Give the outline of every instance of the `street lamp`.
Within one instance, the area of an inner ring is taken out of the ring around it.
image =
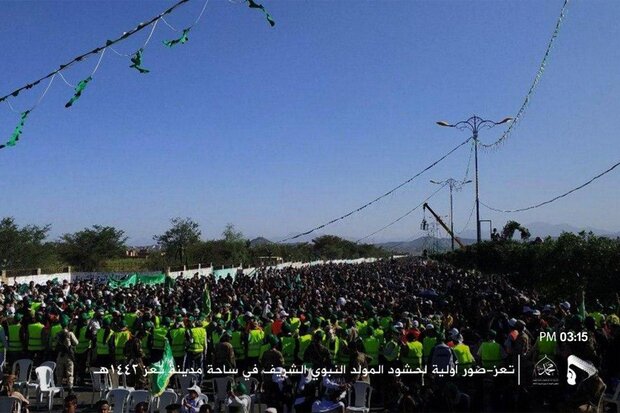
[[[479,208],[479,184],[478,161],[478,131],[486,127],[491,128],[497,125],[507,123],[514,119],[510,117],[507,117],[498,122],[490,120],[485,120],[475,115],[466,120],[453,124],[443,121],[436,122],[439,126],[456,128],[460,130],[469,129],[473,134],[475,153],[475,192],[477,224],[477,243],[481,243],[480,213]]]
[[[452,233],[451,236],[451,248],[454,252],[454,240],[455,234],[454,236],[453,217],[453,189],[460,190],[463,185],[473,182],[471,180],[463,181],[458,181],[452,178],[446,179],[448,180],[437,182],[439,181],[430,180],[431,183],[441,185],[449,185],[450,191],[450,229]]]

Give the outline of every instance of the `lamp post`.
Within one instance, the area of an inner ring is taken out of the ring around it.
[[[475,157],[475,192],[477,224],[477,243],[479,244],[481,241],[480,214],[479,207],[479,184],[478,161],[478,131],[486,127],[491,128],[497,125],[507,123],[514,119],[509,116],[498,122],[483,119],[475,115],[466,120],[453,124],[443,121],[436,122],[439,126],[457,128],[460,130],[468,129],[473,133],[472,138],[474,139]]]
[[[458,181],[452,178],[446,179],[448,180],[437,182],[439,181],[430,180],[431,183],[441,185],[448,185],[450,190],[450,229],[452,233],[451,236],[451,248],[454,252],[454,240],[455,234],[454,236],[453,217],[453,189],[460,190],[464,184],[473,182],[471,180],[463,181]]]

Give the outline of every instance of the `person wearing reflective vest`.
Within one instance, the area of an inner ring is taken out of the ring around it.
[[[381,348],[380,355],[383,363],[388,367],[394,367],[398,362],[399,355],[400,351],[400,345],[394,338],[398,331],[394,329],[394,330],[386,332],[385,337],[385,344]]]
[[[8,337],[7,360],[7,364],[11,365],[18,359],[22,358],[24,350],[20,335],[20,331],[22,327],[20,323],[19,317],[17,315],[11,322],[8,326]]]
[[[183,368],[186,344],[186,329],[183,325],[182,319],[178,317],[174,326],[174,327],[169,330],[168,336],[171,348],[172,354],[174,358],[175,362],[175,367],[179,369]]]
[[[340,351],[340,339],[336,335],[332,333],[332,330],[328,330],[326,347],[328,348],[330,355],[331,362],[336,365],[339,351]]]
[[[166,317],[162,321],[161,325],[154,328],[151,336],[152,340],[151,355],[151,362],[156,362],[162,359],[166,338],[168,335],[168,330],[170,323],[170,319]]]
[[[120,364],[126,362],[125,351],[125,345],[130,339],[132,335],[130,331],[128,330],[127,325],[123,319],[119,323],[119,330],[115,332],[113,337],[114,343],[114,355],[115,363]]]
[[[296,364],[299,366],[303,362],[306,349],[308,348],[312,340],[312,334],[310,334],[309,330],[307,325],[302,325],[300,330],[299,343],[299,348],[296,358],[297,356]]]
[[[235,354],[235,358],[237,365],[237,367],[241,368],[245,367],[245,355],[244,346],[242,340],[242,335],[240,331],[234,330],[231,334],[231,338],[230,343],[233,347]]]
[[[299,345],[297,339],[292,336],[290,332],[286,333],[285,334],[284,329],[281,338],[281,350],[283,357],[284,362],[284,366],[288,368],[295,363],[295,354],[298,349]]]
[[[258,365],[262,345],[265,338],[265,334],[261,328],[252,320],[249,324],[250,328],[248,332],[246,344],[247,365],[251,368],[255,365]]]
[[[403,367],[409,366],[409,368],[415,369],[421,367],[423,358],[424,350],[423,343],[417,340],[414,333],[408,333],[406,337],[407,341],[406,345],[404,345],[401,354],[401,359]]]
[[[207,350],[207,338],[205,329],[200,321],[197,320],[193,322],[191,329],[186,330],[186,336],[188,339],[187,354],[185,366],[184,365],[185,370],[191,369],[198,370],[198,368],[202,372],[203,368],[205,354]],[[199,378],[197,383],[201,383],[203,375],[198,373]]]
[[[86,374],[86,367],[89,351],[91,347],[91,340],[87,339],[88,325],[87,326],[88,318],[88,313],[83,313],[79,319],[74,332],[77,338],[78,342],[75,349],[75,374],[78,384],[81,384]]]
[[[436,332],[434,328],[434,325],[429,323],[426,327],[424,333],[424,337],[422,341],[423,349],[423,355],[424,363],[428,363],[428,358],[432,350],[437,343],[437,337]]]
[[[111,323],[109,319],[103,319],[101,328],[97,330],[95,337],[95,344],[96,366],[110,368],[114,361],[113,358],[113,348],[114,340],[112,339],[114,334],[110,327]]]
[[[458,363],[457,370],[459,374],[465,370],[474,366],[475,364],[475,360],[468,345],[464,344],[463,341],[464,341],[463,336],[460,334],[453,339],[456,344],[452,348],[457,357]]]
[[[550,339],[545,335],[541,335],[536,343],[536,351],[538,355],[545,355],[553,359],[556,353],[557,344],[557,340]],[[552,329],[548,328],[547,327],[546,331],[551,333]]]
[[[60,323],[61,322],[57,322],[53,324],[52,324],[49,330],[49,339],[47,343],[46,342],[48,352],[51,353],[55,352],[57,347],[57,342],[56,338],[57,336],[63,329]]]
[[[151,360],[151,350],[153,347],[153,331],[155,326],[153,321],[146,321],[140,330],[137,331],[143,331],[143,334],[140,338],[140,343],[144,362],[146,363]],[[155,361],[159,361],[161,359]]]
[[[45,327],[42,323],[42,318],[40,314],[37,314],[36,321],[28,324],[26,331],[26,338],[28,354],[30,359],[33,360],[34,365],[39,365],[42,361],[43,353],[46,347],[43,341],[43,331]]]
[[[495,341],[496,336],[496,332],[493,330],[489,330],[487,337],[487,341],[484,341],[480,346],[478,351],[478,355],[481,359],[482,365],[485,369],[493,369],[501,364],[503,359],[503,350],[500,345],[500,344]]]
[[[365,330],[367,337],[363,338],[364,351],[370,359],[368,363],[370,367],[374,367],[379,365],[379,351],[380,343],[378,339],[374,335],[374,330],[371,326],[367,326]]]

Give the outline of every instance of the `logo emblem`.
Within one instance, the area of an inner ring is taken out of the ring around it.
[[[559,374],[557,366],[555,362],[546,355],[538,361],[534,367],[532,384],[537,385],[559,385]]]

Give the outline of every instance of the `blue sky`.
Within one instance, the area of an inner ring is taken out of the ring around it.
[[[435,126],[435,120],[459,121],[475,114],[496,120],[516,114],[536,72],[559,13],[563,1],[262,1],[277,22],[272,30],[259,11],[226,1],[211,0],[200,23],[190,33],[188,43],[168,49],[160,41],[179,36],[161,23],[144,53],[143,65],[152,71],[143,75],[129,68],[129,60],[108,52],[80,100],[70,109],[63,108],[73,91],[57,78],[42,104],[29,117],[17,147],[1,150],[0,214],[15,217],[19,224],[52,224],[52,237],[95,224],[124,228],[132,243],[143,243],[165,230],[173,216],[191,217],[201,224],[205,238],[216,238],[229,221],[249,237],[261,235],[272,239],[306,230],[360,206],[421,170],[467,137],[467,133]],[[618,161],[617,125],[620,93],[620,50],[619,1],[572,2],[541,82],[521,123],[500,150],[480,153],[481,200],[502,209],[518,208],[539,202],[578,185]],[[0,3],[2,51],[0,91],[3,95],[164,10],[173,2],[149,1],[5,1]],[[618,175],[615,171],[587,188],[555,204],[520,214],[498,214],[482,208],[482,215],[500,225],[512,218],[524,223],[539,221],[620,230]],[[464,148],[401,190],[352,217],[321,231],[356,238],[369,234],[410,209],[437,188],[427,181],[464,176],[470,149]],[[420,235],[421,210],[370,239],[375,241],[408,239]],[[455,195],[455,228],[464,226],[474,201],[472,185]],[[174,26],[184,27],[198,15],[203,1],[192,0],[167,19]],[[19,117],[0,103],[2,139],[8,139]],[[65,72],[68,81],[75,84],[91,72],[97,59],[91,59]],[[11,100],[16,109],[24,109],[38,99],[42,87]],[[117,46],[118,52],[133,53],[149,33],[144,32]],[[444,215],[448,214],[448,190],[442,191],[429,202]],[[499,127],[480,133],[481,141],[494,141],[503,130]]]

